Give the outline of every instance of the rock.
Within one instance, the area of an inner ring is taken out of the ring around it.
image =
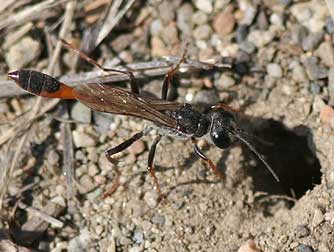
[[[236,34],[236,39],[238,44],[240,44],[245,41],[248,35],[248,26],[244,25],[240,25],[237,27]]]
[[[310,80],[316,80],[326,78],[328,75],[328,70],[324,67],[320,66],[318,63],[318,59],[315,57],[308,57],[304,59],[304,63],[303,61],[306,71],[306,72]]]
[[[319,57],[324,64],[329,67],[333,67],[334,65],[334,50],[332,44],[331,44],[327,42],[322,42],[318,48],[315,52],[315,55]]]
[[[76,102],[73,106],[71,110],[71,118],[76,121],[79,122],[89,124],[91,121],[92,117],[92,113],[91,109],[79,102]]]
[[[233,13],[225,11],[216,16],[214,19],[213,23],[213,27],[217,34],[221,36],[221,37],[225,37],[226,35],[231,33],[234,29],[235,24],[235,20],[233,14]]]
[[[175,23],[172,22],[163,28],[161,32],[161,37],[163,41],[164,41],[166,45],[174,45],[179,43],[178,34],[177,28]]]
[[[247,53],[248,54],[252,54],[256,49],[255,45],[252,43],[248,41],[245,41],[239,44],[239,49]]]
[[[139,140],[135,142],[128,148],[129,153],[131,154],[138,155],[144,152],[146,148],[145,145],[145,143],[141,140]]]
[[[308,80],[307,77],[306,73],[303,66],[298,63],[294,63],[296,64],[293,64],[292,69],[292,79],[297,82],[306,82]]]
[[[269,75],[270,76],[274,78],[281,78],[283,76],[283,72],[281,66],[276,63],[271,63],[269,64],[268,64],[266,68],[267,68],[267,72]]]
[[[194,3],[197,8],[202,11],[206,13],[210,14],[213,10],[212,0],[195,0],[195,2]]]
[[[268,44],[274,39],[275,33],[270,30],[264,31],[258,30],[254,30],[250,32],[248,36],[248,41],[249,41],[254,44],[257,48],[261,48]]]
[[[154,190],[150,190],[152,191],[147,191],[144,196],[144,200],[149,207],[151,208],[155,208],[157,206],[159,198],[159,194]]]
[[[15,44],[11,46],[8,52],[5,57],[8,66],[10,71],[20,69],[26,66],[32,61],[37,58],[40,54],[42,46],[41,45],[38,41],[34,40],[30,37],[24,37],[19,41]]]
[[[314,95],[319,94],[320,94],[321,90],[321,87],[317,81],[312,81],[311,83],[310,81],[309,89],[310,93]]]
[[[85,194],[93,190],[96,186],[94,183],[93,179],[87,174],[85,174],[80,178],[79,182],[80,184],[79,188],[79,192],[82,194]]]
[[[322,122],[327,124],[334,128],[334,109],[331,107],[327,105],[326,105],[321,109],[320,114],[320,118]]]
[[[297,249],[293,251],[295,252],[314,252],[313,248],[307,245],[301,244],[296,248]]]
[[[87,229],[83,229],[78,236],[77,236],[73,238],[69,241],[68,250],[69,252],[86,251],[89,249],[92,244],[93,238],[91,234]]]
[[[296,235],[298,238],[307,237],[309,234],[310,236],[310,230],[307,226],[303,225],[298,225],[296,228]]]
[[[334,33],[334,27],[333,18],[332,20],[331,16],[328,16],[326,19],[326,29],[327,33],[332,34]]]
[[[290,33],[291,34],[291,38],[292,44],[294,44],[298,45],[302,47],[302,44],[305,39],[306,38],[308,34],[308,30],[305,27],[298,24],[294,24],[296,25],[292,25]]]
[[[246,0],[242,0],[240,1],[239,2],[239,7],[242,13],[242,18],[239,22],[240,25],[250,26],[252,23],[257,13],[257,8],[251,4],[253,3],[251,2]]]
[[[74,143],[77,148],[84,147],[92,147],[96,145],[96,139],[91,136],[85,133],[80,131],[74,130],[72,134],[73,135],[73,139]]]
[[[302,42],[302,47],[304,51],[307,51],[315,49],[320,43],[322,41],[323,37],[323,32],[319,32],[315,33],[312,33],[305,37]]]
[[[318,209],[315,209],[313,216],[312,222],[311,223],[312,227],[316,227],[317,226],[324,221],[324,215],[321,210],[317,208]]]
[[[202,40],[208,40],[210,37],[212,33],[211,27],[210,26],[205,24],[206,25],[201,25],[194,29],[196,30],[193,31],[193,35],[195,39]]]
[[[245,242],[238,250],[238,252],[260,252],[262,251],[258,248],[257,247],[254,241],[255,240],[249,240]]]
[[[170,54],[164,43],[161,39],[156,36],[153,36],[151,39],[151,48],[152,48],[151,52],[153,57],[162,57]]]
[[[193,26],[191,20],[192,20],[193,12],[193,7],[189,3],[185,3],[178,9],[177,14],[177,26],[184,36],[190,36],[192,32],[192,28]]]
[[[97,111],[93,111],[94,127],[98,133],[102,134],[107,132],[110,130],[110,126],[114,121],[114,115],[109,113],[105,113]]]
[[[194,13],[191,19],[192,23],[196,25],[203,25],[208,23],[208,15],[205,13],[201,11],[198,11]]]
[[[162,1],[160,5],[158,7],[159,14],[159,18],[161,19],[164,24],[168,24],[173,21],[175,20],[175,12],[174,12],[176,8],[175,7],[172,2],[164,1]]]
[[[267,30],[269,26],[269,22],[266,14],[264,11],[260,11],[260,12],[257,17],[256,20],[257,25],[260,30]]]
[[[156,19],[152,21],[150,25],[150,32],[152,36],[158,36],[162,30],[163,29],[163,25],[160,19]]]
[[[328,72],[328,89],[331,103],[333,103],[330,105],[334,105],[334,67],[331,67]]]
[[[219,96],[215,89],[210,89],[208,90],[202,90],[198,92],[195,96],[193,100],[193,103],[197,105],[204,105],[202,106],[209,105],[213,105],[219,102]]]
[[[216,86],[216,87],[218,90],[222,90],[227,89],[235,85],[236,82],[235,81],[231,76],[225,73],[223,73],[220,78]]]

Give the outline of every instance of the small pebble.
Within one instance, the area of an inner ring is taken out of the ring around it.
[[[147,191],[144,196],[144,200],[149,207],[151,208],[155,208],[157,206],[159,198],[159,194],[154,190],[150,190],[152,191]]]
[[[209,25],[205,24],[206,25],[201,25],[195,28],[195,31],[194,29],[193,34],[194,38],[198,39],[199,40],[208,40],[212,32],[211,27]]]
[[[333,67],[329,69],[328,74],[328,88],[330,99],[331,106],[332,105],[334,105],[334,67]]]
[[[24,37],[15,44],[11,46],[7,54],[5,55],[6,61],[10,71],[20,69],[28,65],[28,64],[39,56],[41,51],[41,45],[38,41],[34,40],[30,37]]]
[[[92,113],[91,109],[81,103],[77,102],[73,105],[73,106],[71,110],[71,115],[72,119],[78,122],[89,124],[91,122],[92,114]]]
[[[320,118],[322,122],[326,124],[332,126],[330,127],[334,128],[334,109],[331,107],[327,105],[324,105],[320,112]]]
[[[315,49],[320,43],[322,41],[323,37],[323,33],[322,32],[318,32],[316,33],[312,33],[305,37],[302,42],[302,47],[304,51],[307,51]]]
[[[252,54],[256,49],[255,45],[252,43],[248,41],[243,41],[245,42],[241,42],[239,45],[239,49],[249,54]]]
[[[298,45],[302,47],[302,44],[305,39],[306,38],[308,34],[308,30],[305,27],[298,24],[293,24],[295,25],[292,25],[290,33],[291,35],[291,40],[292,44],[294,44]]]
[[[314,252],[313,248],[307,245],[302,244],[298,246],[294,252]]]
[[[230,75],[223,73],[220,78],[217,85],[216,86],[218,90],[222,90],[227,89],[235,85],[236,82]]]
[[[167,1],[162,1],[160,5],[158,7],[159,14],[159,18],[161,19],[164,24],[168,24],[171,22],[175,20],[175,8],[173,4]]]
[[[90,164],[88,168],[88,175],[92,177],[93,177],[100,172],[99,171],[99,170],[95,164]]]
[[[233,14],[225,11],[219,14],[214,18],[213,25],[215,32],[223,38],[228,34],[230,34],[234,29],[235,24],[235,20]]]
[[[96,186],[93,181],[93,179],[88,175],[86,174],[82,176],[79,181],[80,185],[79,187],[79,191],[81,194],[85,194],[93,190]]]
[[[314,95],[322,93],[321,92],[321,87],[316,81],[312,81],[311,83],[310,81],[309,88],[310,93]]]
[[[333,67],[334,65],[334,50],[332,44],[327,42],[322,42],[318,48],[315,52],[315,55],[319,57],[320,58],[322,63],[329,67]]]
[[[297,82],[306,82],[307,80],[307,76],[303,66],[298,63],[296,65],[295,63],[292,69],[292,79],[296,81]]]
[[[195,12],[192,16],[192,20],[191,18],[193,24],[200,25],[202,25],[207,24],[208,20],[208,15],[205,13],[201,11],[199,11]]]
[[[269,22],[266,14],[264,11],[260,11],[260,12],[257,17],[256,20],[257,25],[260,30],[267,30],[269,26]]]
[[[155,214],[152,218],[152,220],[151,218],[152,223],[160,225],[164,225],[165,221],[165,217],[159,214]]]
[[[271,64],[268,64],[266,68],[267,68],[267,72],[269,75],[270,76],[274,78],[282,78],[283,74],[282,68],[278,64],[274,63],[269,63]]]
[[[177,14],[177,26],[181,32],[182,32],[185,37],[190,35],[192,33],[192,29],[193,29],[191,20],[193,15],[193,7],[189,3],[185,3],[178,9]]]
[[[293,242],[288,246],[292,249],[298,248],[296,247],[300,244],[297,242]]]
[[[238,44],[239,44],[246,40],[246,39],[248,35],[248,26],[244,25],[240,25],[237,27],[236,34],[236,39]]]
[[[211,105],[216,104],[219,102],[219,96],[216,90],[212,89],[208,89],[210,90],[202,90],[198,92],[195,96],[193,100],[193,103],[197,105],[202,104],[203,106],[207,105]]]
[[[313,216],[312,222],[311,223],[312,227],[316,227],[317,226],[324,221],[324,215],[321,210],[317,208],[318,209],[315,209]]]
[[[144,152],[146,148],[145,143],[141,140],[139,140],[135,142],[128,148],[129,153],[134,155],[138,155]]]
[[[296,228],[296,235],[298,238],[307,237],[309,234],[310,236],[310,230],[307,226],[303,225],[298,225]]]
[[[144,243],[144,236],[143,232],[139,230],[135,230],[134,232],[133,239],[136,243],[140,243],[140,244]]]
[[[265,46],[271,42],[274,39],[275,33],[270,30],[263,31],[259,30],[254,30],[250,32],[248,36],[248,41],[252,42],[257,48],[261,48]]]
[[[197,8],[202,11],[206,13],[210,14],[213,10],[212,0],[195,0],[195,2],[194,3]]]
[[[74,130],[72,133],[74,143],[77,148],[84,147],[92,147],[96,145],[96,139],[91,136],[85,133],[80,131]]]
[[[308,57],[303,61],[306,71],[306,72],[310,80],[316,80],[326,78],[328,75],[328,70],[324,67],[320,65],[319,66],[318,59],[315,57]]]
[[[254,241],[255,240],[249,240],[245,242],[238,250],[238,252],[261,252],[261,251],[256,245]]]
[[[326,29],[327,33],[332,34],[334,33],[334,27],[333,18],[332,20],[331,16],[328,16],[326,19]]]

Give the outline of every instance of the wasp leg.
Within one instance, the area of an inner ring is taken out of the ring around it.
[[[162,194],[161,190],[160,185],[156,176],[155,172],[154,163],[153,165],[155,153],[157,145],[161,139],[161,137],[159,134],[154,140],[151,146],[148,157],[148,165],[147,170],[153,180],[153,182],[158,193],[159,193],[160,199],[164,199],[166,196]]]
[[[112,163],[116,162],[115,161],[115,159],[111,157],[115,154],[121,152],[126,149],[136,141],[138,140],[145,135],[145,131],[144,130],[142,131],[137,133],[130,138],[126,140],[120,144],[115,147],[114,147],[110,149],[105,152],[107,159]]]
[[[180,67],[180,65],[186,61],[187,49],[187,45],[180,60],[175,67],[174,67],[169,71],[167,73],[163,82],[161,97],[161,99],[165,100],[167,99],[168,91],[168,90],[172,83],[173,78],[177,71]]]
[[[102,66],[101,65],[86,54],[83,52],[79,50],[72,45],[66,41],[62,39],[60,39],[64,46],[69,49],[72,50],[89,63],[95,66],[101,70],[105,72],[115,72],[122,73],[128,75],[128,76],[130,80],[130,84],[131,92],[138,94],[139,94],[139,89],[138,85],[135,80],[133,73],[130,71],[125,71],[117,69],[111,68],[106,68]]]
[[[215,174],[217,176],[222,179],[224,179],[224,175],[220,172],[215,164],[203,153],[196,143],[194,139],[191,139],[194,146],[194,150],[195,152],[201,159],[205,161],[210,168]]]

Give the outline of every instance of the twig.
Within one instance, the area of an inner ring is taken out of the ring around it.
[[[124,66],[114,67],[115,69],[124,70],[129,70],[133,71],[135,79],[141,79],[149,77],[161,76],[166,74],[170,69],[173,64],[177,64],[179,61],[179,57],[173,57],[169,56],[171,57],[166,57],[166,60],[158,60],[147,62],[140,62],[136,63],[128,64]],[[72,86],[79,85],[85,83],[93,83],[97,82],[102,83],[112,83],[117,82],[124,81],[128,80],[128,76],[124,74],[119,74],[109,75],[102,78],[102,72],[99,70],[95,70],[93,71],[76,74],[65,75],[58,79],[61,81]],[[183,72],[192,69],[200,69],[207,70],[216,68],[217,69],[228,69],[232,67],[231,65],[225,64],[216,63],[212,64],[194,60],[187,59],[185,64],[181,64],[181,68]],[[8,80],[4,81],[0,81],[0,98],[5,97],[9,97],[22,95],[27,93],[25,91],[15,85],[13,81]],[[106,64],[107,67],[111,65]]]
[[[0,20],[0,30],[7,27],[12,27],[24,24],[24,23],[38,19],[42,18],[41,17],[40,15],[36,15],[36,13],[45,13],[45,11],[63,3],[69,1],[67,0],[47,0],[29,7],[17,12],[13,15],[11,15],[6,18],[2,20]]]
[[[47,222],[55,227],[60,228],[64,227],[64,223],[55,218],[40,210],[34,207],[30,206],[27,205],[22,202],[18,202],[18,207],[25,210],[35,216]]]

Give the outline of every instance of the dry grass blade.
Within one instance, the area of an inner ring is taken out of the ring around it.
[[[105,38],[125,14],[128,11],[135,1],[136,0],[129,0],[122,9],[119,9],[119,7],[122,3],[122,0],[117,0],[112,2],[112,5],[106,18],[103,24],[95,42],[95,46],[98,46]]]
[[[70,201],[74,194],[73,189],[74,171],[73,173],[74,167],[73,169],[74,159],[74,152],[72,134],[71,128],[69,123],[62,123],[61,128],[62,143],[63,149],[63,172],[66,178],[67,200]]]
[[[18,158],[21,153],[22,148],[27,138],[27,133],[35,119],[42,115],[40,112],[40,110],[42,103],[42,98],[38,97],[36,102],[31,112],[29,113],[27,123],[18,126],[14,129],[11,129],[9,133],[5,134],[6,138],[0,140],[5,141],[12,137],[15,140],[19,135],[24,134],[20,140],[17,148],[16,148],[14,156],[12,160],[10,160],[10,166],[9,164],[2,168],[1,174],[9,175],[1,181],[2,183],[0,195],[0,203],[2,203],[3,196],[4,196],[8,186],[9,180],[11,173],[16,166]],[[75,2],[69,2],[66,6],[65,18],[59,34],[61,36],[65,36],[69,29],[70,24],[73,17],[76,4]],[[60,48],[59,50],[55,50],[51,59],[48,69],[49,73],[52,73],[55,65],[55,61],[58,59],[60,52]],[[56,99],[53,103],[59,103]],[[41,112],[45,112],[45,108]],[[0,204],[0,208],[3,206]],[[0,141],[0,145],[2,144]]]
[[[30,6],[7,17],[2,20],[0,20],[0,29],[2,29],[8,27],[12,27],[24,24],[24,23],[38,19],[42,18],[41,17],[40,15],[36,15],[36,13],[43,13],[48,9],[50,9],[56,6],[68,1],[69,0],[57,0],[59,1],[51,0],[47,0],[40,3]]]
[[[4,0],[1,2],[0,9],[0,13],[1,13],[5,10],[10,6],[14,4],[16,1],[17,0]]]

